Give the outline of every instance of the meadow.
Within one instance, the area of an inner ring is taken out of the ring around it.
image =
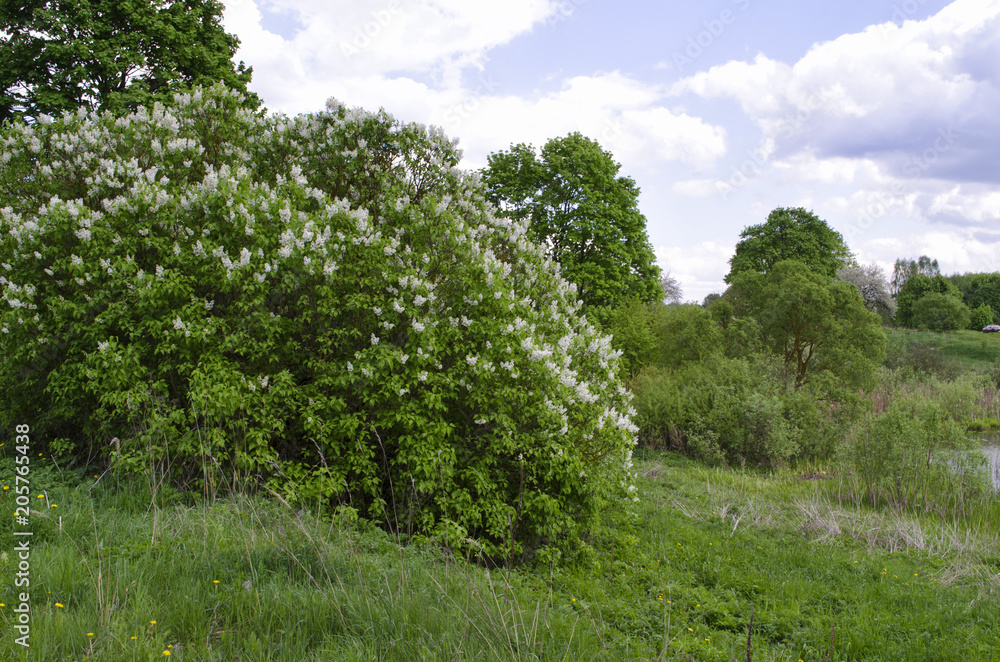
[[[407,543],[364,521],[295,509],[266,494],[241,494],[212,501],[163,487],[154,495],[106,475],[61,474],[53,464],[36,466],[32,531],[32,645],[29,655],[7,635],[0,642],[0,659],[14,660],[304,660],[992,660],[1000,646],[1000,505],[992,495],[963,518],[870,508],[859,499],[852,478],[818,466],[767,473],[706,467],[674,453],[647,451],[637,454],[639,508],[608,512],[588,554],[573,566],[540,564],[515,569],[483,567],[464,558],[475,550]],[[10,633],[16,596],[11,582],[2,583],[0,619]],[[11,575],[16,564],[9,551],[0,561],[2,574]],[[12,491],[3,489],[5,503],[11,510]]]

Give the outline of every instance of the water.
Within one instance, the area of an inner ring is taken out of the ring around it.
[[[990,465],[990,469],[993,481],[994,489],[1000,491],[1000,432],[991,432],[980,435],[980,437],[983,442],[983,451],[989,459]]]

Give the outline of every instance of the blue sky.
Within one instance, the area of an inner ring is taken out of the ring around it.
[[[842,233],[861,263],[877,263],[890,273],[895,258],[928,255],[939,260],[944,273],[1000,270],[1000,0],[855,0],[799,2],[788,0],[717,0],[693,3],[626,0],[509,0],[502,3],[466,0],[226,0],[225,26],[243,41],[237,58],[254,67],[253,87],[269,109],[292,115],[320,110],[328,97],[373,110],[382,107],[402,120],[441,125],[465,149],[464,168],[482,167],[488,154],[525,141],[539,147],[548,139],[578,131],[598,141],[642,188],[640,204],[659,263],[680,281],[687,301],[720,291],[739,233],[778,207],[806,206]]]

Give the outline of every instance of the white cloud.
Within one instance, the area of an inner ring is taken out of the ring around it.
[[[728,287],[721,278],[729,271],[728,262],[735,250],[735,245],[727,245],[712,241],[706,241],[693,246],[658,246],[654,247],[658,265],[677,279],[683,290],[683,300],[701,302],[709,293],[722,293]]]

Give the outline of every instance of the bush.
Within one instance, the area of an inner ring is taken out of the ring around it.
[[[823,410],[820,399],[806,389],[795,389],[779,357],[758,356],[748,359],[734,359],[715,356],[703,361],[687,363],[677,368],[651,367],[640,372],[631,382],[641,441],[644,445],[682,450],[710,464],[720,463],[772,467],[782,465],[801,455],[826,456],[832,452],[836,419]]]
[[[963,329],[968,327],[971,313],[959,297],[933,292],[924,295],[913,304],[912,322],[916,328],[939,332]]]
[[[970,316],[969,329],[979,331],[988,325],[993,324],[994,316],[992,307],[986,302],[971,310]]]
[[[900,508],[919,508],[947,514],[962,514],[967,501],[982,497],[991,487],[986,470],[985,458],[975,447],[961,425],[948,418],[937,404],[918,399],[900,402],[893,402],[885,412],[868,416],[856,425],[842,446],[840,458],[845,472],[852,472],[858,477],[865,500],[874,505],[885,503]]]
[[[292,119],[247,111],[238,95],[218,87],[118,119],[83,112],[30,126],[19,124],[4,129],[0,177],[0,261],[5,305],[0,313],[0,396],[2,424],[31,422],[37,440],[52,440],[82,461],[100,455],[121,471],[164,472],[179,484],[207,487],[221,475],[262,476],[276,492],[294,500],[345,504],[397,531],[424,534],[450,532],[477,539],[485,555],[511,559],[543,545],[564,545],[589,529],[606,500],[627,490],[634,428],[610,343],[580,316],[575,291],[526,236],[526,227],[493,217],[475,178],[455,169],[460,153],[440,132],[331,102],[325,112]]]

